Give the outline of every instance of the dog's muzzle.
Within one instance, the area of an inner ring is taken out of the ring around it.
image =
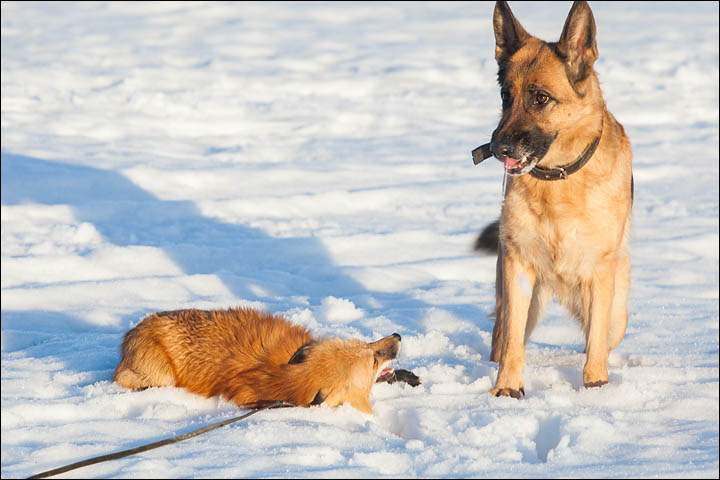
[[[503,163],[505,164],[507,173],[511,175],[520,175],[526,173],[534,167],[537,162],[532,159],[521,159],[519,160],[511,158],[506,153],[495,154],[496,144],[493,142],[479,146],[472,151],[473,163],[477,165],[488,158],[494,156]]]

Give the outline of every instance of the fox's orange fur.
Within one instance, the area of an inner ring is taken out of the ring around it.
[[[114,381],[130,389],[167,386],[182,387],[194,393],[209,397],[220,395],[242,407],[254,407],[280,400],[299,406],[323,403],[333,407],[347,402],[360,411],[372,413],[369,398],[370,391],[383,365],[396,357],[401,336],[394,334],[372,343],[354,339],[344,340],[333,338],[314,340],[308,331],[278,316],[243,308],[213,311],[184,310],[151,314],[126,334],[121,347],[122,359],[115,372]]]

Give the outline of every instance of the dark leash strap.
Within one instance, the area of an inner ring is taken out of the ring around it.
[[[472,152],[472,156],[474,165],[477,165],[489,157],[494,156],[490,148],[491,143],[487,143],[476,148]]]
[[[218,422],[186,434],[181,435],[138,447],[111,454],[103,455],[44,472],[28,477],[30,479],[35,479],[44,478],[56,475],[79,468],[111,460],[118,459],[174,443],[176,443],[247,418],[263,410],[273,408],[293,406],[280,401],[276,401],[264,405],[253,410],[241,416]]]

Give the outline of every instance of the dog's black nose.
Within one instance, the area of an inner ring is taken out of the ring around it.
[[[393,333],[392,336],[397,338],[400,342],[401,340],[401,336],[397,333]]]
[[[511,156],[512,148],[510,144],[505,142],[499,141],[501,142],[492,142],[491,147],[491,151],[495,157],[502,161],[509,156]]]

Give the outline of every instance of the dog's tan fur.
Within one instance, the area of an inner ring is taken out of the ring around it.
[[[371,344],[355,339],[344,340],[332,338],[314,340],[309,332],[281,317],[248,309],[231,309],[213,311],[185,310],[152,314],[127,333],[121,345],[122,359],[115,372],[114,381],[130,389],[167,386],[182,387],[194,393],[209,397],[220,395],[242,407],[256,407],[280,400],[299,406],[305,406],[322,403],[334,407],[347,402],[360,411],[373,413],[368,396],[382,366],[397,356],[401,336],[394,334]]]
[[[498,376],[491,394],[518,397],[523,390],[522,374],[525,358],[525,344],[543,311],[545,302],[553,295],[581,322],[585,333],[587,359],[582,373],[585,387],[604,385],[608,380],[607,364],[609,351],[618,345],[624,336],[627,324],[627,300],[630,282],[630,260],[628,251],[632,198],[631,146],[622,126],[607,109],[592,65],[597,57],[594,17],[586,2],[574,2],[560,39],[556,44],[549,44],[527,34],[517,21],[505,2],[497,2],[493,20],[496,38],[496,58],[500,67],[499,82],[510,98],[494,136],[512,138],[512,134],[534,128],[556,136],[537,165],[544,167],[563,166],[576,159],[594,138],[602,134],[595,153],[583,168],[563,180],[549,181],[536,178],[527,173],[508,177],[500,221],[496,292],[496,321],[493,333],[491,359],[500,362]],[[534,104],[546,99],[539,97],[524,98],[538,88],[551,96],[552,102],[541,107]]]

